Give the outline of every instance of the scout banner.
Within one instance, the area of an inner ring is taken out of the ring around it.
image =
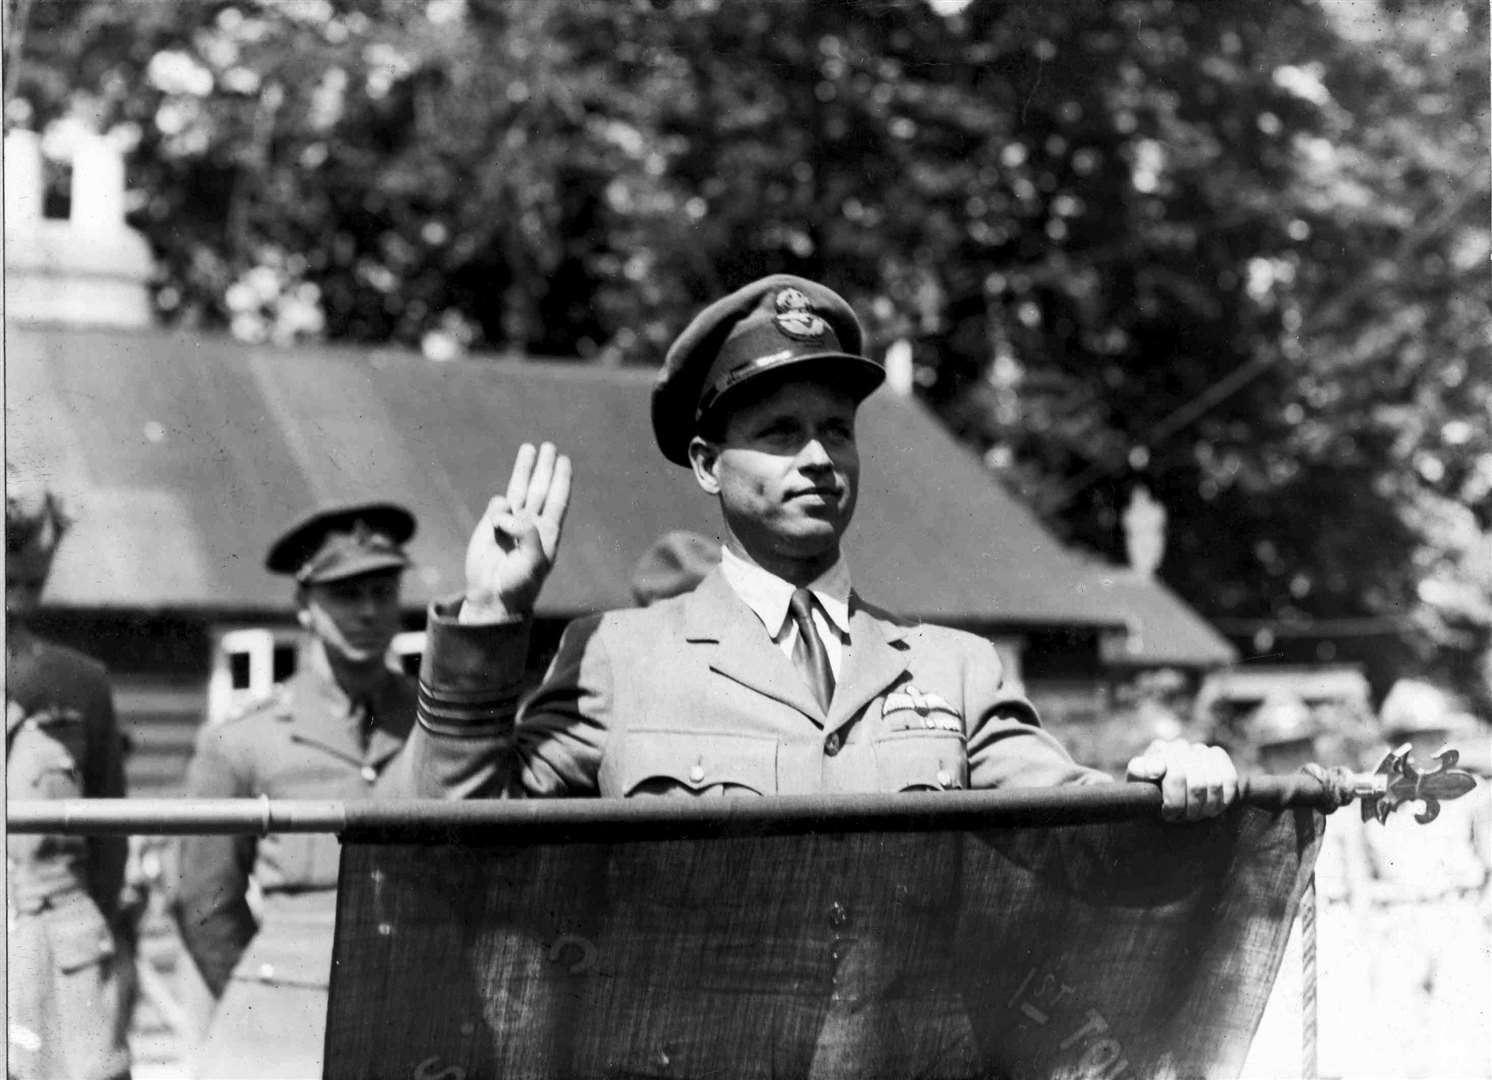
[[[1316,810],[1241,807],[1206,823],[1179,825],[1147,821],[970,830],[962,820],[891,830],[767,832],[655,839],[555,837],[506,845],[454,830],[438,844],[366,842],[350,831],[344,849],[327,1037],[326,1076],[469,1080],[488,1077],[1094,1077],[1106,1080],[1237,1075],[1256,1029],[1316,854],[1325,819]]]

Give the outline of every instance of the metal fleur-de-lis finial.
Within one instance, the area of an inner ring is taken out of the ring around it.
[[[1469,792],[1477,785],[1471,773],[1455,768],[1459,760],[1459,751],[1448,747],[1435,754],[1436,768],[1422,772],[1411,757],[1412,745],[1406,742],[1386,755],[1374,773],[1367,777],[1358,792],[1363,820],[1375,818],[1383,824],[1394,809],[1407,802],[1422,801],[1425,808],[1414,817],[1421,824],[1427,824],[1438,816],[1441,801],[1456,799]]]

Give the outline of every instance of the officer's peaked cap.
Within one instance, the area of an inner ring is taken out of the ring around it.
[[[718,300],[699,312],[669,348],[652,394],[652,419],[656,441],[668,461],[688,465],[688,447],[703,418],[743,385],[767,375],[812,370],[825,381],[844,387],[860,401],[884,381],[883,365],[863,355],[863,330],[850,305],[830,288],[796,276],[781,274],[760,279]]]
[[[386,570],[402,570],[411,563],[402,546],[414,535],[416,524],[413,514],[400,505],[380,502],[339,506],[316,511],[292,524],[269,549],[265,565],[269,572],[294,576],[299,584],[319,584]]]

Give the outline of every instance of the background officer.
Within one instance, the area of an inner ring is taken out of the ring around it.
[[[299,622],[309,632],[297,674],[267,697],[200,731],[185,793],[196,798],[249,797],[350,800],[390,796],[395,783],[391,766],[405,741],[415,713],[412,681],[390,666],[389,647],[400,626],[400,578],[409,561],[402,547],[415,532],[415,518],[401,506],[379,503],[322,510],[290,528],[271,548],[265,563],[270,572],[294,576]],[[198,1065],[201,1076],[320,1076],[340,851],[335,836],[278,833],[260,840],[250,836],[195,836],[182,842],[176,912],[184,942],[212,993],[220,999],[207,1031]],[[251,878],[263,896],[258,926],[250,902]]]
[[[687,530],[676,530],[665,533],[646,550],[635,565],[629,584],[634,599],[639,606],[643,607],[693,590],[721,560],[721,547],[717,541]]]
[[[128,1076],[130,1065],[126,1037],[134,989],[133,931],[119,905],[128,845],[123,837],[12,835],[8,837],[8,1075],[14,1078],[68,1077],[90,1080]],[[8,475],[6,495],[6,779],[9,798],[21,800],[124,796],[123,747],[105,669],[86,656],[36,638],[26,622],[37,607],[67,521],[54,494]]]

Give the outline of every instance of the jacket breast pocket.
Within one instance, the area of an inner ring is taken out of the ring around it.
[[[777,741],[771,737],[701,731],[630,729],[622,742],[615,783],[603,792],[631,797],[660,796],[682,797],[769,796],[777,792]],[[755,849],[749,844],[661,840],[635,845],[619,845],[608,862],[607,891],[617,911],[626,911],[647,922],[650,911],[676,933],[679,919],[707,918],[725,888],[739,900],[767,887],[766,880],[751,881]],[[769,911],[773,896],[760,896],[758,909]],[[637,940],[634,926],[619,930],[631,940]]]
[[[770,737],[697,731],[631,729],[624,738],[620,766],[617,773],[619,794],[629,797],[651,795],[717,796],[742,794],[769,795],[777,793],[777,741]]]
[[[951,790],[968,788],[968,766],[965,740],[962,735],[948,731],[924,729],[893,733],[873,741],[877,773],[877,788],[889,792],[915,790]]]

